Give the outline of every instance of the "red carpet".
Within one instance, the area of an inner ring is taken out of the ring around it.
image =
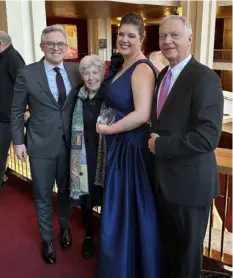
[[[18,188],[17,185],[11,186],[9,183],[6,187],[0,190],[0,276],[2,278],[50,278],[54,277],[59,278],[95,278],[96,258],[86,260],[82,258],[80,252],[83,236],[83,232],[81,223],[77,225],[76,221],[72,220],[71,225],[71,229],[73,237],[73,244],[71,250],[63,251],[59,245],[58,235],[59,229],[58,220],[55,215],[54,222],[55,231],[54,242],[57,254],[57,264],[54,266],[49,266],[44,263],[40,255],[40,236],[38,231],[33,202],[32,198],[27,194]]]
[[[96,269],[96,258],[86,260],[82,258],[80,251],[83,238],[83,232],[77,210],[77,216],[72,218],[71,225],[71,229],[73,237],[73,244],[71,250],[63,251],[59,245],[58,234],[59,230],[58,219],[54,213],[54,224],[55,228],[54,241],[57,253],[57,264],[54,266],[49,266],[44,263],[41,257],[40,250],[41,241],[37,225],[32,197],[30,193],[31,184],[25,182],[11,176],[10,181],[7,186],[0,190],[0,278],[94,278]],[[204,270],[213,270],[221,272],[226,272],[219,266],[217,261],[204,257]],[[229,276],[203,273],[203,277],[219,278],[222,277],[231,277],[230,273]],[[98,228],[99,220],[96,217],[96,225]]]

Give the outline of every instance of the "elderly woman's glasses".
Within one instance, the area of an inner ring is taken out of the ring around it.
[[[63,42],[60,42],[56,43],[52,42],[48,41],[50,42],[42,43],[44,44],[50,49],[52,49],[56,47],[56,46],[60,49],[64,49],[67,44]]]

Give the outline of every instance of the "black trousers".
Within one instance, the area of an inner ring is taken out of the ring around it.
[[[69,219],[71,212],[71,208],[69,194],[69,185],[70,157],[70,152],[64,141],[63,143],[58,156],[54,158],[48,158],[42,159],[40,158],[30,157],[30,164],[34,190],[35,207],[40,233],[43,240],[47,241],[52,240],[53,236],[52,209],[52,202],[53,188],[56,180],[56,182],[58,189],[57,200],[58,204],[58,216],[61,229],[62,228],[69,228]]]
[[[0,122],[0,185],[3,180],[3,178],[5,171],[8,154],[9,149],[11,141],[11,124],[7,122]]]
[[[85,231],[85,237],[92,237],[93,235],[93,209],[85,206],[86,205],[81,205],[82,217],[82,221]]]
[[[210,206],[200,207],[186,207],[170,203],[166,201],[160,191],[157,195],[157,199],[162,233],[162,237],[165,254],[165,274],[164,278],[200,278],[201,274],[203,254],[203,243],[206,231],[209,216]]]

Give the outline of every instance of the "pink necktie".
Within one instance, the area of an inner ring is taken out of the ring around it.
[[[172,72],[171,74],[171,69],[169,69],[164,79],[163,79],[159,95],[157,109],[157,118],[158,118],[161,111],[163,107],[165,102],[168,95],[169,90],[171,82]]]

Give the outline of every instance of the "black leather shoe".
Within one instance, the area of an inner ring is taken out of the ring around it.
[[[81,252],[83,257],[86,258],[91,258],[93,256],[94,252],[94,248],[93,241],[91,237],[85,237],[83,242]]]
[[[60,233],[60,242],[61,246],[63,249],[67,249],[71,247],[72,243],[72,238],[71,234],[70,229],[66,228],[67,229],[61,228]]]
[[[0,184],[0,188],[3,188],[5,184],[5,182],[3,180]]]
[[[56,263],[56,255],[54,247],[52,241],[45,241],[44,240],[42,248],[43,246],[42,255],[43,259],[47,264],[52,265]]]

